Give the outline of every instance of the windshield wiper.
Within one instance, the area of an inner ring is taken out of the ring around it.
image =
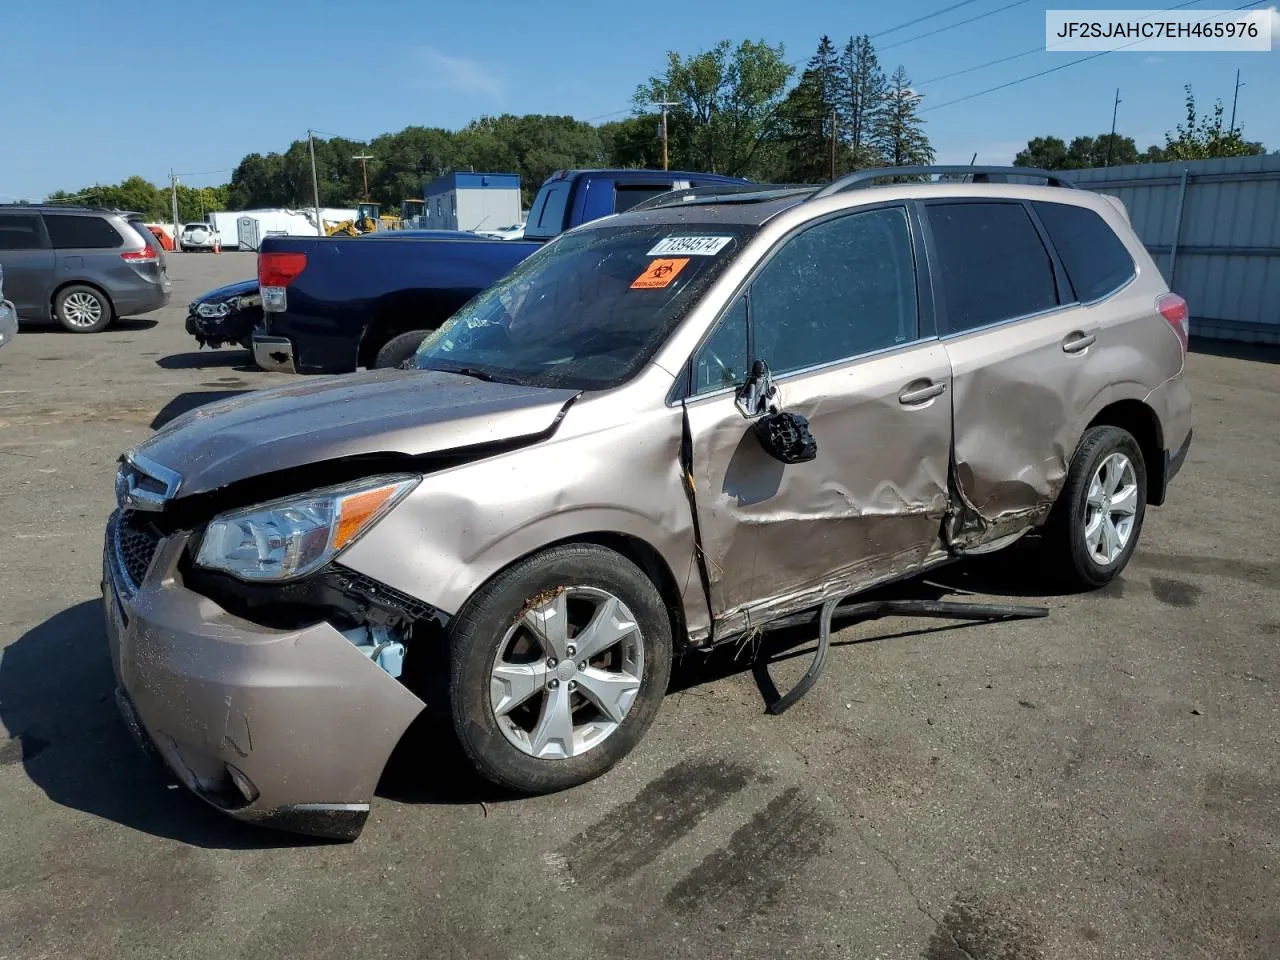
[[[441,367],[424,369],[435,369],[441,372],[452,373],[487,382],[522,385],[521,381],[515,378],[493,373],[489,371],[467,366],[459,367],[452,367],[445,366]]]

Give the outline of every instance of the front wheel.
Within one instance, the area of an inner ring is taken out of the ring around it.
[[[412,358],[423,340],[431,333],[427,330],[417,330],[400,334],[390,340],[380,348],[376,355],[374,365],[375,369],[406,366]]]
[[[1087,589],[1104,586],[1123,571],[1136,547],[1145,515],[1147,480],[1145,461],[1139,444],[1128,431],[1109,425],[1091,428],[1085,433],[1069,468],[1066,483],[1054,507],[1045,530],[1045,544],[1068,586]]]
[[[550,549],[516,564],[476,592],[450,626],[450,712],[463,750],[483,777],[519,793],[548,793],[584,783],[608,771],[637,745],[658,712],[669,679],[673,654],[670,621],[662,599],[652,581],[629,560],[613,551],[593,544],[572,544]]]

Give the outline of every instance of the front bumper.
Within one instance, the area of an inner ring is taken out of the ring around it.
[[[117,699],[127,724],[189,790],[234,818],[307,834],[351,840],[361,833],[381,771],[401,736],[425,704],[358,650],[326,622],[296,630],[272,630],[233,616],[208,599],[183,587],[178,565],[187,538],[179,533],[162,541],[137,592],[129,595],[128,579],[117,560],[109,527],[104,551],[102,595],[112,662],[119,687]]]
[[[203,317],[190,310],[185,322],[185,330],[195,338],[202,347],[206,345],[217,348],[225,344],[233,344],[251,346],[251,336],[255,328],[261,321],[260,311],[256,317],[251,313],[234,310],[220,317]]]
[[[264,370],[281,372],[296,373],[293,343],[287,338],[254,333],[252,337],[252,350],[255,363]]]

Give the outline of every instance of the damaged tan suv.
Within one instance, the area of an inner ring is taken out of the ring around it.
[[[451,717],[463,750],[483,776],[518,792],[556,791],[604,773],[637,745],[661,704],[675,651],[717,644],[801,610],[1039,533],[1046,567],[1085,587],[1107,584],[1131,559],[1148,505],[1160,504],[1191,443],[1190,400],[1183,376],[1189,316],[1131,230],[1122,204],[1033,170],[901,168],[859,173],[821,188],[723,187],[676,191],[558,237],[468,304],[420,345],[411,367],[336,376],[229,399],[186,414],[123,456],[105,542],[103,594],[121,709],[133,730],[192,791],[236,818],[347,839],[359,834],[386,758],[428,699]]]

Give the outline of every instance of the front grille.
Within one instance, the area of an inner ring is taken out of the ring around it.
[[[163,536],[154,524],[144,521],[133,510],[116,513],[112,520],[112,540],[117,570],[124,581],[120,585],[129,595],[135,594],[143,580]]]

